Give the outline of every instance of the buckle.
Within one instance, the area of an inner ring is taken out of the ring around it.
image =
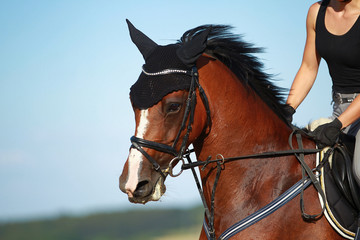
[[[358,94],[359,93],[354,93],[353,97],[346,98],[342,98],[340,93],[333,93],[333,102],[335,102],[337,104],[352,103]]]

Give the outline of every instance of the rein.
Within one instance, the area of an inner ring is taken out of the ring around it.
[[[154,73],[148,73],[143,68],[143,73],[150,76],[154,76],[172,74],[185,74],[191,76],[191,82],[184,115],[180,129],[172,145],[172,146],[139,138],[134,136],[130,139],[132,144],[131,147],[136,149],[142,153],[150,162],[155,170],[162,176],[164,181],[168,173],[172,177],[179,176],[184,170],[191,169],[197,187],[205,210],[204,229],[208,239],[215,240],[214,215],[214,203],[216,187],[225,163],[240,160],[262,158],[270,158],[295,155],[302,167],[303,171],[303,179],[301,180],[275,200],[263,208],[232,226],[221,235],[219,239],[227,239],[272,213],[285,204],[301,192],[301,206],[302,216],[307,220],[313,220],[322,215],[323,211],[317,215],[309,215],[304,212],[303,200],[302,198],[304,189],[312,183],[320,194],[323,199],[325,199],[325,195],[319,183],[318,177],[313,173],[318,171],[322,166],[319,165],[316,169],[311,170],[304,162],[304,155],[320,153],[321,149],[303,149],[301,137],[301,131],[297,129],[293,131],[289,138],[290,150],[266,152],[241,156],[225,158],[220,154],[216,155],[216,159],[211,160],[211,156],[208,157],[206,161],[200,161],[192,162],[190,155],[195,150],[186,150],[189,136],[192,129],[192,124],[194,121],[194,117],[196,102],[196,90],[198,89],[207,114],[207,124],[205,128],[211,129],[211,121],[209,103],[206,95],[198,80],[198,72],[195,65],[190,71],[175,69],[166,69],[162,71]],[[201,170],[204,170],[211,163],[216,163],[216,175],[211,194],[210,207],[207,205],[201,184],[194,168],[202,166]],[[168,167],[164,169],[142,148],[148,148],[175,156],[170,162]],[[178,161],[182,162],[181,171],[175,175],[173,172],[173,167]],[[180,139],[180,135],[185,129],[186,131],[181,143],[179,151],[175,149]],[[292,138],[295,133],[299,149],[294,149],[292,145]],[[185,163],[185,158],[189,163]]]
[[[210,155],[206,161],[200,161],[192,162],[189,155],[193,150],[189,151],[186,157],[189,163],[183,163],[181,170],[176,176],[180,175],[183,170],[191,169],[200,195],[204,206],[209,225],[208,225],[204,219],[204,228],[207,235],[208,239],[215,239],[214,220],[214,204],[215,192],[218,180],[219,180],[221,171],[221,166],[228,162],[248,159],[282,157],[295,155],[298,159],[302,166],[302,169],[309,169],[302,156],[314,154],[321,152],[321,149],[302,149],[301,130],[294,130],[289,137],[290,150],[265,152],[254,154],[225,158],[220,154],[218,154],[216,159],[211,160],[211,156]],[[312,220],[323,214],[323,208],[321,213],[317,215],[309,215],[305,213],[303,202],[303,191],[309,186],[311,182],[314,184],[324,200],[325,196],[313,171],[318,171],[322,166],[322,165],[311,171],[303,170],[309,173],[307,177],[303,173],[303,179],[298,182],[292,187],[268,205],[251,215],[233,225],[220,236],[219,239],[227,239],[262,219],[275,211],[288,202],[300,193],[301,193],[301,208],[302,216],[307,220]],[[203,191],[198,178],[193,168],[202,166],[201,170],[204,170],[210,163],[217,163],[216,167],[217,171],[211,195],[211,201],[210,212],[205,201]],[[299,149],[294,149],[291,142],[294,134],[296,135],[298,141]],[[330,153],[326,153],[326,160]],[[170,172],[172,172],[172,166],[170,166]],[[321,163],[324,164],[325,160]]]
[[[203,225],[206,235],[209,240],[215,240],[214,217],[214,206],[215,192],[222,168],[225,163],[238,160],[262,158],[269,158],[295,155],[302,167],[303,171],[303,178],[277,198],[267,205],[259,210],[234,224],[219,236],[218,240],[223,240],[228,239],[274,212],[278,209],[283,206],[299,194],[301,194],[300,202],[302,217],[308,221],[313,221],[323,214],[324,208],[323,206],[321,213],[314,215],[309,215],[305,213],[303,198],[303,191],[312,183],[319,193],[323,200],[325,200],[325,195],[318,180],[319,175],[314,174],[314,172],[319,172],[320,170],[328,159],[334,148],[330,148],[325,154],[323,161],[316,168],[311,170],[306,164],[303,157],[306,155],[316,154],[322,151],[321,149],[303,149],[301,136],[303,131],[295,128],[289,137],[289,142],[291,150],[265,152],[256,154],[225,158],[220,153],[215,157],[217,158],[212,160],[210,155],[206,161],[200,161],[192,162],[189,154],[195,150],[189,150],[186,156],[189,163],[182,165],[180,173],[178,175],[184,170],[191,169],[201,198],[205,209],[205,217]],[[199,179],[194,169],[196,167],[202,166],[201,170],[204,170],[210,163],[216,163],[216,175],[211,194],[210,209],[208,208],[201,185],[199,183]],[[295,135],[300,149],[294,149],[292,143],[293,134]]]
[[[221,164],[238,160],[252,159],[255,158],[269,158],[287,156],[297,154],[301,154],[308,155],[315,154],[321,151],[322,150],[316,149],[294,149],[292,150],[276,151],[266,152],[241,156],[225,158],[216,159],[212,160],[208,160],[204,162],[203,161],[199,161],[186,164],[183,164],[181,169],[184,170],[200,166],[202,166],[206,167],[207,164],[221,162]]]

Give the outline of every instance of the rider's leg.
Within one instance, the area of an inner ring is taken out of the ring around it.
[[[353,171],[355,179],[360,187],[360,131],[358,131],[356,135],[355,152],[354,151],[353,167]]]

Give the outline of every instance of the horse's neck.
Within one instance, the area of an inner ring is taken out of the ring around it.
[[[209,98],[212,122],[212,128],[210,133],[201,144],[194,144],[199,160],[204,160],[211,155],[213,159],[220,153],[224,158],[271,151],[276,151],[289,149],[287,142],[291,130],[251,89],[246,89],[228,69],[219,67],[210,74],[203,70],[204,88]],[[225,168],[221,173],[215,197],[217,209],[221,209],[223,204],[231,199],[237,201],[237,205],[233,211],[240,210],[245,215],[267,202],[286,188],[292,180],[289,169],[295,164],[297,160],[289,161],[285,158],[275,159],[256,159],[242,160],[226,163]],[[215,178],[216,171],[211,171],[212,165],[201,172],[205,193],[208,203]]]
[[[202,84],[209,99],[211,111],[212,126],[210,134],[204,139],[203,146],[203,151],[210,151],[211,154],[252,153],[262,151],[277,150],[281,150],[287,142],[287,138],[291,130],[267,105],[250,87],[245,87],[228,68],[224,67],[219,61],[210,61],[199,74],[202,78],[200,80],[205,82]]]

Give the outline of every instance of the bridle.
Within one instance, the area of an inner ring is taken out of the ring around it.
[[[208,99],[204,91],[199,82],[197,68],[195,65],[191,70],[171,69],[167,69],[153,73],[146,72],[143,68],[143,73],[149,76],[156,76],[174,74],[183,74],[191,76],[191,84],[186,102],[186,106],[180,129],[173,142],[172,146],[132,136],[130,140],[132,144],[131,147],[136,149],[141,152],[148,161],[152,164],[155,171],[159,172],[165,182],[167,174],[174,177],[178,176],[184,170],[191,169],[205,210],[205,215],[204,228],[208,239],[215,239],[214,218],[214,204],[215,192],[217,185],[224,163],[237,160],[257,158],[271,158],[285,156],[296,156],[303,170],[303,178],[287,191],[265,207],[233,225],[221,235],[219,239],[228,239],[252,224],[256,223],[259,219],[267,216],[285,204],[299,194],[301,194],[301,210],[303,218],[307,218],[309,220],[313,220],[321,216],[324,210],[323,208],[321,214],[311,215],[305,214],[302,197],[303,192],[312,182],[323,199],[325,199],[324,193],[318,181],[318,177],[315,172],[318,172],[325,162],[325,161],[314,169],[310,169],[306,164],[304,160],[305,155],[318,153],[322,150],[316,149],[303,149],[301,135],[303,134],[301,130],[295,128],[289,138],[289,144],[292,150],[288,150],[273,152],[266,152],[244,156],[225,158],[219,153],[213,161],[210,156],[204,161],[191,162],[190,154],[195,150],[187,150],[189,136],[192,129],[194,118],[196,103],[196,90],[198,90],[206,111],[207,117],[207,122],[205,128],[211,130],[211,121],[209,104]],[[216,175],[211,194],[210,205],[210,209],[206,202],[202,187],[195,171],[195,167],[202,166],[202,170],[211,163],[216,163]],[[162,169],[159,163],[148,154],[143,148],[148,148],[174,156],[166,168]],[[178,161],[182,162],[181,170],[178,174],[173,173],[173,167]],[[181,134],[186,128],[186,132],[181,143],[179,151],[175,150],[180,138]],[[292,139],[295,134],[299,148],[295,150],[292,145]],[[330,154],[330,150],[326,153],[327,159]],[[184,158],[189,162],[186,165]]]
[[[205,92],[199,83],[197,67],[193,66],[191,70],[173,69],[167,69],[153,73],[149,73],[142,68],[143,73],[149,76],[157,76],[175,74],[183,74],[191,76],[191,81],[187,99],[186,102],[185,112],[183,118],[180,129],[173,142],[172,146],[132,136],[130,140],[132,144],[131,147],[136,149],[142,153],[145,157],[153,166],[154,170],[158,172],[163,178],[164,181],[168,173],[172,176],[176,176],[181,173],[175,174],[172,172],[174,166],[178,161],[182,161],[184,164],[184,159],[189,151],[186,151],[188,141],[194,119],[195,109],[197,100],[196,97],[196,90],[198,89],[207,114],[207,123],[205,127],[211,129],[211,121],[209,104]],[[143,149],[145,147],[161,152],[169,154],[175,157],[170,161],[169,165],[166,169],[162,169],[159,163],[154,159]],[[183,138],[179,151],[176,150],[176,146],[180,139],[181,134],[186,127],[186,132]]]

